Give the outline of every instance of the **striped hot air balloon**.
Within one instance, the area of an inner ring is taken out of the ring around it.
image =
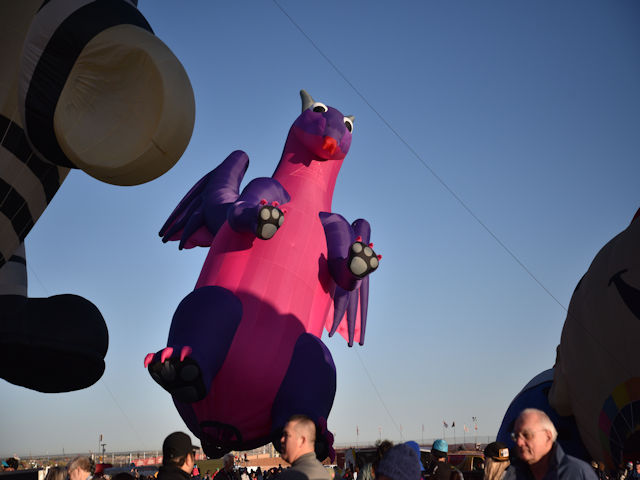
[[[95,383],[102,375],[108,340],[106,325],[98,309],[86,299],[72,295],[61,295],[44,299],[27,298],[26,258],[23,241],[49,203],[72,168],[77,168],[102,181],[118,185],[133,185],[143,183],[162,175],[177,162],[189,142],[195,117],[194,97],[189,80],[179,61],[153,31],[132,0],[19,0],[0,4],[0,174],[0,376],[10,382],[44,392],[77,390]]]

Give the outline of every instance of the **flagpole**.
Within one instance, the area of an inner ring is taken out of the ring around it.
[[[474,423],[475,438],[474,442],[477,446],[477,429],[478,431],[477,422],[477,417],[472,417],[472,419]]]
[[[453,434],[453,443],[455,446],[456,442],[456,435],[455,424],[455,420],[452,424]]]

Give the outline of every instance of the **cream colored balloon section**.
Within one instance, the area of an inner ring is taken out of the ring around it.
[[[54,127],[57,139],[63,151],[72,162],[91,176],[108,183],[120,185],[133,185],[147,182],[165,173],[177,162],[189,143],[195,119],[195,104],[192,87],[183,66],[165,44],[151,33],[131,25],[121,25],[107,29],[93,38],[84,48],[70,73],[55,110]]]

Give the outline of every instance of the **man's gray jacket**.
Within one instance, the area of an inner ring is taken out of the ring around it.
[[[277,476],[277,480],[330,480],[330,473],[316,458],[315,453],[311,452],[303,455],[296,459],[292,464],[291,468],[284,470]]]

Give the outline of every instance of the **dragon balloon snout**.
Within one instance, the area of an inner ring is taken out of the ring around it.
[[[338,147],[337,142],[337,140],[332,137],[328,136],[324,136],[323,142],[322,149],[326,151],[331,155],[334,155]]]

